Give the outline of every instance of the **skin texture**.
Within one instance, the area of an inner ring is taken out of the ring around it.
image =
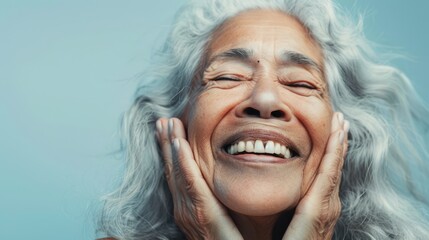
[[[320,47],[312,40],[307,31],[296,19],[283,13],[265,10],[253,10],[239,15],[231,19],[215,32],[208,49],[207,63],[201,82],[196,83],[198,93],[194,103],[188,107],[181,119],[160,119],[157,123],[157,134],[165,162],[167,180],[173,197],[176,222],[189,239],[271,239],[272,228],[282,214],[292,213],[290,223],[283,223],[284,239],[330,239],[341,208],[338,193],[342,165],[347,146],[346,133],[348,124],[339,113],[333,114],[323,73],[323,58]],[[273,140],[283,143],[297,152],[297,156],[286,160],[272,155],[246,154],[240,156],[227,154],[224,149],[233,140]]]

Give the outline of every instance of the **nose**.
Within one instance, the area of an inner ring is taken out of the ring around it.
[[[289,121],[291,116],[289,107],[284,103],[279,95],[279,86],[275,82],[271,81],[266,81],[262,80],[257,82],[252,90],[251,95],[243,102],[238,106],[236,112],[238,117],[250,117],[266,119],[276,119],[285,121]]]

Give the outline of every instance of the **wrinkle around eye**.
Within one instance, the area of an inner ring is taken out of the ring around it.
[[[294,93],[305,97],[316,96],[324,97],[325,94],[324,89],[320,84],[312,83],[313,82],[294,80],[296,81],[287,80],[287,81],[282,83],[283,87],[289,91],[293,92]]]
[[[322,92],[316,89],[303,88],[299,88],[301,89],[290,90],[302,96],[306,97],[315,96],[319,96],[323,95]]]
[[[246,79],[242,79],[233,77],[225,76],[227,77],[221,76],[213,78],[205,78],[204,80],[204,84],[203,84],[206,90],[209,89],[213,88],[224,89],[231,89],[240,86],[242,86],[243,84],[248,85],[245,83],[249,83],[252,82]]]
[[[322,89],[325,81],[323,80],[323,76],[319,75],[320,74],[313,72],[315,71],[310,71],[305,68],[299,67],[290,67],[292,68],[287,68],[283,69],[278,73],[279,79],[282,83],[306,83],[306,84],[314,86],[316,88]]]
[[[230,61],[226,61],[222,62],[215,62],[206,68],[203,75],[205,82],[214,81],[245,81],[250,79],[252,74],[253,74],[253,70],[247,65],[240,62]]]
[[[292,92],[305,97],[312,96],[319,96],[324,98],[327,92],[326,89],[326,84],[324,80],[320,77],[300,68],[299,69],[295,68],[296,69],[287,69],[287,71],[282,71],[278,77],[278,81],[283,85],[285,89],[287,89]]]
[[[251,80],[251,77],[248,76],[243,74],[235,73],[229,73],[231,74],[226,73],[224,74],[219,74],[212,78],[211,81],[247,81]]]

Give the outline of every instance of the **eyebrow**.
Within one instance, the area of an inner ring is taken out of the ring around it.
[[[287,65],[292,64],[303,65],[308,66],[314,69],[320,73],[323,73],[322,68],[316,61],[309,57],[301,53],[293,51],[284,51],[280,56],[280,60],[282,64]],[[253,56],[253,51],[249,49],[243,48],[233,48],[218,54],[212,57],[208,62],[207,66],[211,65],[215,61],[223,59],[234,59],[249,62]]]
[[[210,65],[212,62],[223,59],[235,59],[245,61],[249,61],[253,55],[253,51],[249,50],[251,49],[241,48],[233,48],[218,54],[214,56],[208,61],[208,65]]]
[[[281,61],[285,64],[290,64],[305,65],[310,67],[314,69],[320,73],[323,73],[322,68],[316,61],[309,57],[301,53],[293,51],[285,51],[281,56]]]

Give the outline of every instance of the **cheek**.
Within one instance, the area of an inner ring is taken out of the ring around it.
[[[225,117],[240,101],[240,96],[231,91],[214,88],[212,89],[208,89],[204,91],[190,104],[187,117],[188,121],[188,140],[197,146],[201,143],[201,140],[210,140],[214,131],[217,126]]]
[[[325,153],[326,145],[330,136],[331,129],[332,109],[329,107],[322,108],[318,108],[312,107],[313,113],[311,118],[307,117],[308,121],[304,122],[305,126],[310,137],[312,143],[310,156],[308,158],[303,170],[302,193],[303,195],[307,192],[313,181],[318,171],[319,166],[323,157]],[[317,112],[314,112],[314,109],[321,109]]]
[[[231,102],[226,103],[224,99],[228,99],[218,91],[208,91],[203,93],[193,102],[196,104],[190,105],[186,118],[187,120],[187,136],[196,161],[201,170],[203,175],[207,180],[212,179],[213,171],[215,163],[213,155],[212,142],[211,142],[214,131],[225,115],[229,112],[233,105]]]

